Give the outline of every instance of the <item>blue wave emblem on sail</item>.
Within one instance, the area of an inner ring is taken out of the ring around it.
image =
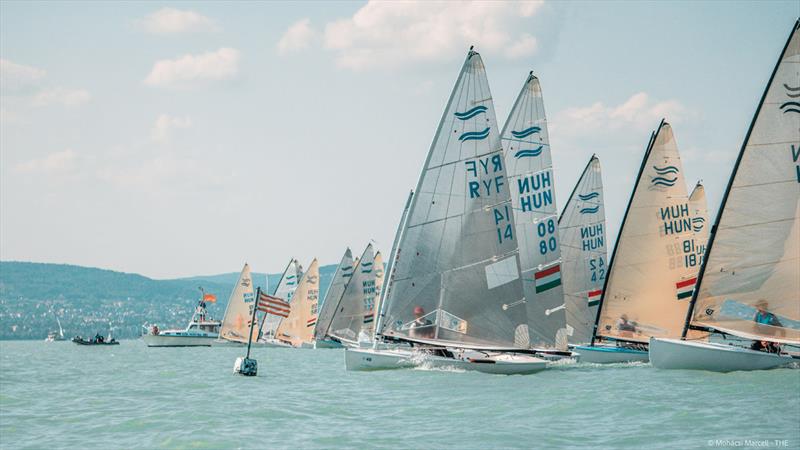
[[[670,187],[674,186],[675,182],[677,181],[677,177],[673,178],[669,178],[658,176],[657,177],[653,177],[651,181],[651,184],[655,186],[665,186]]]
[[[800,102],[794,101],[784,102],[779,108],[783,111],[784,114],[789,112],[800,113]]]
[[[599,197],[600,194],[597,192],[592,192],[588,194],[578,194],[578,198],[583,201],[586,201]]]
[[[791,98],[796,98],[800,97],[800,86],[796,87],[790,87],[788,84],[784,83],[783,85],[786,90],[789,91],[785,94]]]
[[[534,149],[521,150],[515,153],[515,158],[519,159],[525,157],[535,157],[539,156],[542,152],[543,146],[540,145],[538,148]]]
[[[462,134],[459,138],[460,141],[479,140],[485,139],[489,135],[490,127],[488,127],[484,130],[479,132],[467,132]]]
[[[676,174],[680,171],[679,170],[678,168],[674,166],[670,166],[660,167],[654,165],[653,168],[655,170],[658,175]]]
[[[512,136],[519,139],[524,138],[532,134],[537,133],[541,131],[541,128],[537,126],[534,126],[521,131],[511,131]]]
[[[692,227],[694,232],[698,232],[702,230],[704,226],[706,220],[702,217],[694,217],[696,218],[692,218]]]
[[[458,119],[463,120],[467,120],[487,111],[488,107],[481,105],[473,108],[467,111],[463,112],[455,112],[454,114]]]
[[[599,209],[599,205],[592,207],[588,207],[580,209],[579,212],[582,214],[590,214],[597,213]]]

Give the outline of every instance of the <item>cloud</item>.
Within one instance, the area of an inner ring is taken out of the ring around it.
[[[40,91],[33,97],[33,106],[46,106],[56,104],[71,107],[78,106],[89,101],[91,97],[88,91],[81,89],[69,89],[58,87],[44,89]]]
[[[163,87],[176,86],[188,86],[200,83],[227,80],[237,77],[240,54],[238,50],[231,48],[221,48],[217,51],[196,55],[188,54],[173,60],[161,60],[156,62],[151,71],[144,81],[146,85]]]
[[[219,174],[217,168],[212,167],[200,160],[182,157],[172,154],[163,154],[151,158],[141,159],[124,163],[117,161],[110,161],[98,167],[95,175],[101,180],[119,188],[141,192],[160,197],[180,192],[196,194],[198,189],[205,188],[218,188],[224,184],[226,177]]]
[[[632,152],[639,151],[646,143],[648,133],[656,128],[663,117],[672,124],[680,123],[696,115],[677,100],[653,101],[646,92],[639,92],[617,105],[607,105],[602,102],[596,102],[587,106],[571,107],[555,113],[548,126],[553,141],[564,151],[582,152],[589,148],[598,149],[600,143],[607,148]]]
[[[33,67],[15,63],[6,59],[0,59],[0,86],[4,93],[19,93],[26,92],[39,87],[40,83],[46,76],[46,71]]]
[[[139,25],[146,31],[153,34],[172,34],[196,32],[210,32],[219,31],[220,27],[211,19],[196,12],[187,10],[181,10],[167,7],[159,10],[151,14],[140,21]]]
[[[164,142],[168,141],[172,130],[177,129],[184,129],[192,127],[192,120],[188,117],[175,117],[165,114],[161,114],[157,119],[151,131],[151,137],[153,141],[160,142]]]
[[[468,2],[384,2],[370,1],[349,18],[327,23],[324,34],[324,47],[336,53],[337,64],[341,67],[358,70],[380,67],[390,67],[412,62],[427,62],[452,59],[456,55],[460,55],[471,45],[476,45],[479,51],[499,52],[509,59],[516,59],[532,55],[537,51],[537,39],[526,31],[531,29],[529,19],[537,14],[543,4],[543,1],[505,2],[472,1]]]
[[[52,153],[43,158],[35,159],[20,163],[14,166],[13,170],[18,173],[25,174],[39,174],[52,175],[72,172],[76,168],[77,158],[77,153],[70,149],[64,151]]]
[[[308,48],[316,37],[316,32],[311,26],[310,19],[304,18],[291,25],[278,42],[277,47],[279,54],[283,55],[295,51],[302,50]]]

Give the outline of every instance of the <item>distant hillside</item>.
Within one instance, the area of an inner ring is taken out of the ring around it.
[[[209,308],[212,317],[222,318],[231,289],[239,276],[239,272],[168,280],[155,280],[141,275],[100,269],[68,265],[22,262],[0,261],[0,339],[44,339],[49,330],[57,329],[56,316],[60,319],[66,335],[107,333],[110,323],[117,337],[138,337],[143,323],[157,323],[163,327],[184,326],[190,318],[199,295],[198,286],[202,286],[206,292],[217,294],[218,302]],[[320,297],[324,298],[337,265],[320,266]],[[281,274],[269,274],[270,289],[274,290]],[[263,286],[264,274],[253,273],[255,284]]]

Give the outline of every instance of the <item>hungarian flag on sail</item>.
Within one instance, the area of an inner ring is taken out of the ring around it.
[[[316,317],[309,319],[307,322],[307,327],[311,327],[315,326],[317,318]]]
[[[541,293],[561,285],[561,278],[560,265],[556,265],[552,267],[535,273],[534,277],[535,279],[535,289],[536,293]]]
[[[260,295],[258,303],[258,310],[270,314],[286,318],[288,317],[291,309],[291,307],[289,303],[282,299],[268,295],[262,292]]]
[[[694,287],[696,283],[696,277],[676,283],[677,293],[677,299],[680,300],[691,297],[693,295]]]
[[[374,319],[374,315],[371,313],[364,315],[363,322],[363,324],[367,324],[372,323]]]
[[[211,303],[215,303],[217,299],[216,296],[217,295],[207,293],[203,295],[203,301],[206,302]]]
[[[598,305],[602,296],[602,290],[592,290],[594,291],[589,291],[587,295],[588,297],[588,306],[590,307]]]

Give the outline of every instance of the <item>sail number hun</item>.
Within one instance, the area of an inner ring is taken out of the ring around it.
[[[544,255],[550,252],[555,252],[557,249],[557,241],[555,236],[556,226],[555,219],[551,218],[536,224],[536,231],[539,238],[539,243],[538,245],[540,254]]]

